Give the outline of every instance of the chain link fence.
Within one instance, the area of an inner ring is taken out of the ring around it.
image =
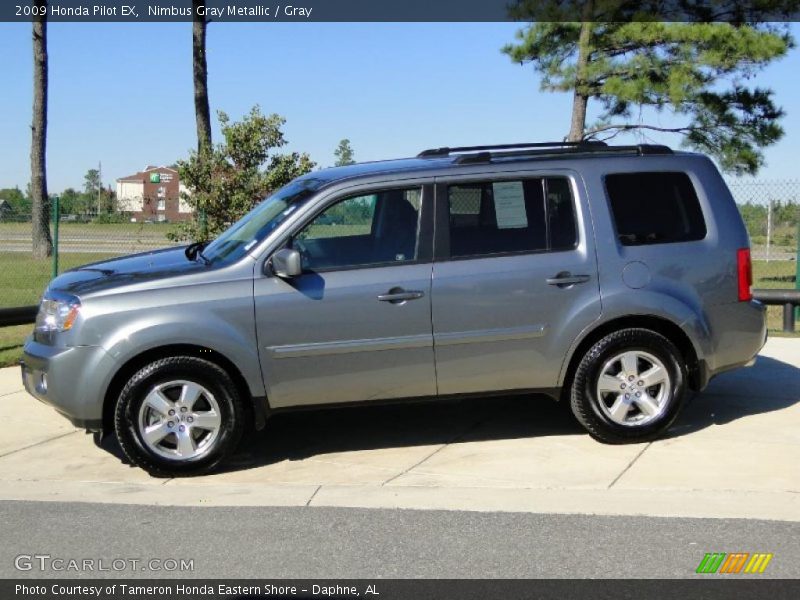
[[[89,217],[82,215],[61,215],[56,227],[55,218],[51,219],[50,228],[54,243],[54,254],[57,258],[57,272],[61,272],[85,264],[104,260],[112,257],[152,250],[178,244],[167,239],[166,234],[174,226],[168,223],[134,223],[120,215],[114,213],[97,217]],[[55,271],[54,257],[38,261],[32,257],[32,223],[30,214],[7,211],[0,211],[0,308],[5,308],[37,304],[41,295]]]
[[[800,234],[800,180],[735,180],[728,183],[750,234],[754,269],[754,288],[800,289],[798,282],[798,238]],[[92,217],[77,215],[61,215],[57,222],[58,236],[57,252],[59,272],[84,264],[131,253],[142,252],[176,244],[165,237],[173,226],[169,223],[149,222],[132,223],[122,215],[113,213]],[[36,303],[54,272],[52,260],[34,260],[31,255],[31,215],[14,212],[0,201],[0,308],[31,305]],[[468,216],[476,210],[475,197],[463,197],[458,212]],[[337,220],[346,216],[330,210],[329,223],[319,222],[319,230],[339,228]],[[778,308],[771,310],[771,326],[778,328],[780,317]],[[361,202],[350,208],[360,210],[369,208],[370,203]],[[55,238],[56,224],[54,219],[50,228]],[[408,198],[412,203],[419,198]]]
[[[737,180],[728,183],[750,234],[754,273],[754,287],[759,288],[786,289],[800,289],[798,282],[798,237],[800,237],[800,180]]]
[[[735,180],[728,183],[750,235],[753,261],[754,287],[760,289],[800,289],[800,273],[798,241],[800,237],[800,180]],[[781,329],[782,308],[778,306],[768,306],[768,327],[773,330]]]

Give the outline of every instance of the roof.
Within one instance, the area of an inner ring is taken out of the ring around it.
[[[318,187],[342,180],[358,178],[381,174],[401,173],[425,175],[427,173],[470,165],[531,162],[584,159],[598,157],[620,157],[667,156],[679,154],[664,146],[639,145],[635,146],[607,146],[602,142],[579,143],[557,142],[553,143],[513,144],[508,145],[441,148],[423,151],[417,157],[359,163],[351,165],[324,169],[306,174],[301,179],[314,181]]]
[[[162,166],[155,166],[149,165],[144,168],[142,172],[147,172],[157,170],[161,171],[163,170],[170,171],[176,173],[177,173],[177,170],[170,167]]]
[[[431,159],[409,158],[397,159],[357,163],[351,165],[328,168],[306,174],[300,179],[311,180],[316,180],[322,185],[336,181],[383,173],[412,172],[420,172],[434,170],[453,163],[452,158],[437,158]]]
[[[145,174],[152,171],[169,171],[173,173],[177,173],[177,170],[169,167],[163,166],[156,166],[148,165],[141,171],[135,174],[119,178],[115,181],[120,182],[138,182],[143,181]]]

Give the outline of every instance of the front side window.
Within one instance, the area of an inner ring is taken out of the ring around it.
[[[561,176],[520,180],[486,182],[452,185],[448,188],[450,251],[451,257],[487,256],[501,254],[564,250],[574,248],[577,241],[577,233],[573,198],[568,180]]]
[[[622,245],[627,246],[658,244],[700,240],[706,236],[706,225],[697,195],[690,179],[685,172],[639,172],[606,175],[605,183],[618,238]]]
[[[300,251],[303,261],[303,268],[310,271],[341,269],[365,266],[406,263],[416,260],[418,239],[421,193],[419,188],[388,190],[346,198],[330,206],[312,220],[292,241],[292,247]]]

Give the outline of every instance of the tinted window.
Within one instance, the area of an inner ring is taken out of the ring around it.
[[[419,189],[382,191],[378,193],[347,198],[329,207],[319,215],[294,238],[292,245],[302,253],[304,269],[312,270],[344,268],[389,263],[394,264],[416,260],[419,215],[421,195]]]
[[[674,172],[647,172],[639,173],[614,174],[606,176],[606,187],[619,240],[624,246],[669,243],[704,239],[706,232],[706,227],[696,192],[687,174]]]
[[[577,238],[573,200],[568,181],[564,178],[541,178],[524,180],[487,182],[453,185],[448,187],[450,244],[450,256],[459,257],[569,249],[575,246]]]

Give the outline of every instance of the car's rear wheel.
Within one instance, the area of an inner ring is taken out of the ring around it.
[[[122,450],[130,461],[156,476],[195,475],[211,471],[235,450],[243,434],[243,403],[236,386],[225,370],[210,361],[188,356],[179,356],[161,359],[145,366],[134,374],[123,389],[117,402],[115,417],[115,428]]]
[[[662,335],[648,329],[630,328],[611,333],[595,343],[583,357],[576,370],[570,390],[571,408],[576,417],[595,439],[608,443],[621,443],[646,441],[656,438],[670,426],[677,416],[686,398],[686,366],[680,352],[671,341]]]

